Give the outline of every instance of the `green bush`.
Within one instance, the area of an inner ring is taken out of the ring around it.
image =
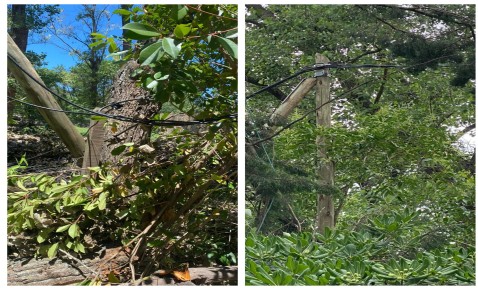
[[[444,249],[418,253],[412,260],[399,256],[394,257],[397,251],[390,250],[391,241],[382,235],[373,235],[369,232],[337,231],[326,230],[324,235],[310,233],[290,234],[286,233],[282,236],[265,236],[250,232],[246,241],[246,285],[253,285],[475,285],[474,252],[473,248],[468,249],[448,247]]]

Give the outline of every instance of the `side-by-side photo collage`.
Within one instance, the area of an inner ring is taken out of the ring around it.
[[[68,3],[4,4],[1,13],[6,29],[3,122],[4,179],[5,199],[3,284],[10,286],[362,286],[476,286],[476,6],[473,1],[463,4],[405,4],[386,0],[383,4],[262,1],[227,1],[223,4],[179,3],[97,3],[86,0],[86,4]]]

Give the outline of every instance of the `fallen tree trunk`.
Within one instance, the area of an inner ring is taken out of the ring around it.
[[[110,264],[109,266],[101,265],[106,262],[111,263],[107,261],[111,255],[117,252],[118,248],[107,249],[101,256],[98,256],[79,260],[64,254],[53,260],[47,259],[9,259],[7,263],[8,269],[7,285],[18,286],[42,286],[65,285],[72,285],[77,284],[88,278],[93,278],[97,273],[102,278],[107,279],[107,275],[111,268]],[[154,273],[142,282],[136,284],[145,286],[172,285],[200,285],[237,284],[237,266],[224,267],[193,267],[189,268],[191,281],[183,282],[179,282],[170,276],[158,276],[160,273]],[[128,262],[128,256],[121,252],[115,259],[115,264],[121,265]],[[122,285],[132,285],[127,282]]]

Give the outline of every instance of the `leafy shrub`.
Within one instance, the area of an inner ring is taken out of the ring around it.
[[[309,233],[291,234],[286,233],[282,236],[265,236],[251,232],[248,236],[246,242],[246,285],[253,285],[471,285],[475,285],[474,256],[474,249],[455,248],[449,247],[442,251],[436,250],[429,252],[418,253],[414,259],[408,259],[400,256],[393,257],[395,251],[390,251],[388,241],[384,241],[383,235],[373,236],[369,232],[337,231],[326,230],[323,235]]]

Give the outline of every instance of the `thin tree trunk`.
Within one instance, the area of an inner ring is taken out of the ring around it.
[[[122,35],[123,39],[122,44],[122,50],[126,50],[131,49],[131,41],[126,40],[126,36],[127,30],[123,30]],[[130,17],[126,15],[122,15],[122,26],[126,25],[126,24],[130,23]],[[130,10],[133,5],[129,4],[121,4],[121,9]]]
[[[29,30],[26,24],[26,5],[12,4],[12,24],[11,35],[13,39],[21,51],[25,54],[28,42],[28,36]],[[15,101],[9,100],[8,99],[7,106],[8,123],[11,123],[13,120],[13,112],[15,108]],[[7,87],[8,93],[8,97],[15,98],[17,92],[15,88],[10,85]]]

